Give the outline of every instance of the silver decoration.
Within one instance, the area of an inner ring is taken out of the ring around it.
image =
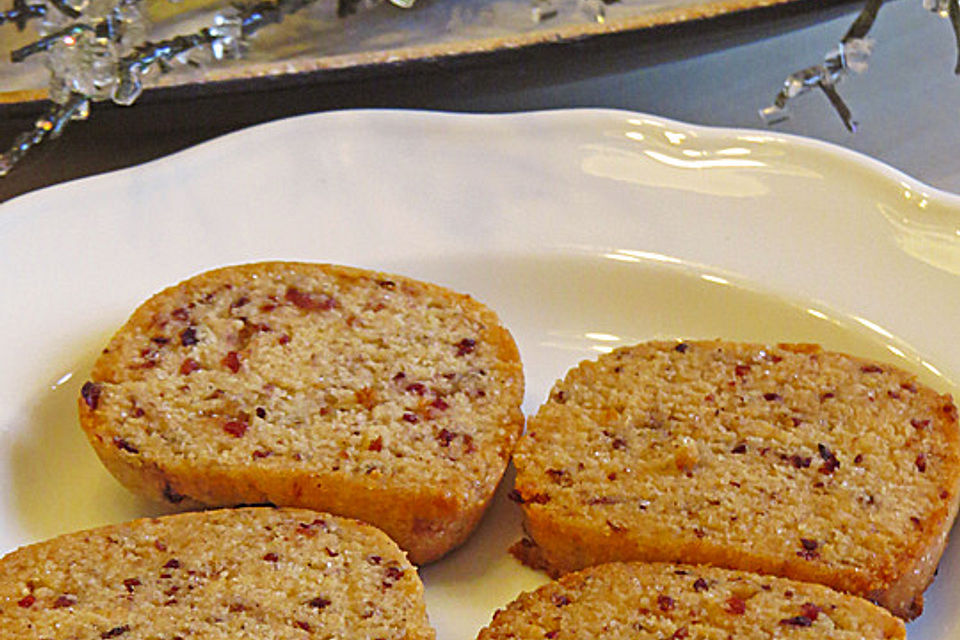
[[[944,18],[948,17],[949,11],[950,0],[923,0],[923,7],[929,11],[939,14],[940,16]]]
[[[552,0],[532,0],[531,5],[531,18],[533,23],[537,24],[558,16],[558,10]]]
[[[240,58],[243,52],[243,20],[236,9],[217,13],[214,19],[214,23],[209,29],[211,35],[214,39],[209,46],[214,60],[235,59]]]
[[[129,66],[122,69],[113,93],[111,97],[112,101],[119,105],[126,106],[133,104],[142,92],[143,88],[140,69],[136,66]]]
[[[866,37],[876,19],[884,0],[867,0],[866,4],[843,38],[837,49],[827,54],[824,64],[809,67],[789,75],[774,100],[773,104],[760,110],[759,114],[762,120],[769,125],[777,124],[789,118],[788,101],[814,88],[822,90],[850,132],[856,131],[856,124],[849,109],[837,91],[836,86],[850,71],[861,73],[867,69],[869,57],[873,48],[873,41]],[[954,72],[960,76],[960,0],[922,0],[923,7],[950,21],[955,37],[958,55]]]
[[[138,0],[42,0],[44,4],[30,4],[30,0],[14,0],[13,9],[0,13],[0,26],[10,22],[20,27],[28,20],[39,19],[38,30],[40,40],[10,53],[13,63],[42,53],[51,75],[49,91],[53,105],[47,115],[37,121],[33,129],[20,135],[6,152],[0,153],[0,177],[5,176],[23,156],[45,139],[58,136],[67,122],[88,118],[91,101],[111,101],[120,105],[132,105],[143,92],[144,78],[154,67],[166,72],[175,63],[198,66],[242,56],[251,36],[261,28],[280,22],[287,16],[311,4],[314,0],[250,0],[253,4],[226,8],[215,15],[212,24],[196,33],[178,36],[156,43],[147,42],[149,26]],[[339,0],[352,11],[378,5],[383,0]],[[396,5],[407,8],[413,6],[414,0],[390,0]]]
[[[578,9],[580,13],[590,20],[599,23],[604,23],[606,19],[606,6],[603,0],[578,0]]]
[[[824,93],[849,131],[855,132],[858,124],[853,120],[852,113],[838,93],[836,87],[850,72],[861,73],[867,70],[869,58],[873,50],[874,42],[867,38],[852,38],[841,43],[826,55],[824,63],[806,68],[789,75],[785,81],[773,104],[760,110],[759,115],[764,122],[769,125],[777,124],[790,118],[790,112],[787,105],[789,101],[814,89],[819,89]]]

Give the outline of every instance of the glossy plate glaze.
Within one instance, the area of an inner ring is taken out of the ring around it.
[[[822,143],[771,133],[701,128],[639,114],[590,110],[499,116],[473,116],[407,112],[340,112],[282,121],[240,132],[154,163],[29,194],[0,206],[0,499],[0,551],[69,531],[156,512],[129,495],[104,471],[79,431],[75,410],[77,392],[100,348],[139,303],[154,292],[199,271],[226,264],[273,259],[335,262],[404,273],[468,292],[496,309],[519,342],[529,380],[524,410],[533,413],[552,383],[576,362],[623,344],[651,338],[694,337],[771,341],[809,341],[893,362],[917,372],[929,383],[952,393],[960,376],[960,346],[954,325],[960,316],[960,198],[933,190],[872,160]],[[438,640],[471,640],[498,608],[545,579],[511,559],[506,550],[520,536],[519,513],[500,493],[491,513],[465,547],[422,571]],[[960,639],[960,546],[952,544],[928,597],[926,613],[908,629],[912,640]]]

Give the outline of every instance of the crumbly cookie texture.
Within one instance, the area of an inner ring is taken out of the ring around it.
[[[949,396],[941,395],[891,365],[822,350],[814,345],[765,345],[706,341],[648,343],[620,349],[574,368],[554,388],[529,425],[513,457],[518,472],[513,497],[522,504],[529,540],[516,548],[529,561],[557,575],[591,565],[618,560],[672,561],[722,566],[816,582],[871,599],[908,620],[922,612],[922,593],[931,581],[957,511],[960,488],[957,411]]]
[[[19,549],[0,560],[0,639],[116,639],[121,640],[274,638],[278,640],[317,638],[404,640],[434,640],[423,601],[423,588],[416,571],[399,548],[379,530],[357,521],[300,509],[247,508],[189,513],[141,520],[70,534]]]
[[[161,292],[142,305],[105,348],[79,398],[80,422],[107,469],[133,491],[183,508],[263,503],[310,508],[362,519],[384,529],[418,564],[434,560],[462,542],[479,521],[504,471],[522,427],[523,378],[518,349],[493,312],[470,297],[404,277],[330,265],[279,262],[236,266],[207,272]]]
[[[491,624],[480,632],[478,640],[533,639],[568,640],[587,638],[645,640],[682,639],[727,640],[767,640],[771,639],[886,640],[906,638],[903,622],[885,610],[861,598],[839,593],[821,585],[716,568],[654,563],[610,563],[571,573],[532,592],[521,594],[515,601],[496,613]]]

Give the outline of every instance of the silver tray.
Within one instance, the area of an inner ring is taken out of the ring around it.
[[[469,59],[547,46],[568,44],[632,34],[640,38],[651,31],[688,27],[715,34],[731,27],[731,21],[747,27],[760,12],[832,16],[830,9],[847,1],[768,0],[550,0],[548,11],[554,15],[536,21],[531,0],[418,0],[412,9],[402,9],[385,2],[338,18],[336,0],[319,0],[316,4],[257,34],[244,58],[202,67],[179,66],[169,73],[149,76],[148,88],[199,86],[229,82],[314,77],[352,70],[385,73],[405,64]],[[209,24],[215,12],[226,3],[213,0],[186,0],[175,4],[165,0],[147,0],[147,12],[154,26],[152,40],[195,31]],[[0,62],[0,104],[46,99],[47,72],[39,55],[22,63]],[[11,50],[37,39],[30,26],[20,34],[11,24],[0,27],[4,59]],[[568,60],[573,65],[584,61]]]

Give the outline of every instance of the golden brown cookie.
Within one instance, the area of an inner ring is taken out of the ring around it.
[[[535,639],[562,640],[601,638],[608,640],[729,640],[767,640],[771,638],[822,640],[892,640],[905,638],[904,623],[883,609],[863,599],[839,593],[820,585],[715,568],[667,564],[611,563],[567,575],[532,592],[525,593],[495,615],[491,624],[480,632],[479,640]]]
[[[922,609],[922,593],[932,579],[960,499],[957,411],[952,401],[893,366],[826,351],[812,345],[760,345],[719,342],[656,342],[623,348],[574,368],[554,387],[518,445],[514,460],[517,470],[515,498],[522,503],[531,543],[520,547],[531,562],[546,566],[554,575],[614,560],[668,561],[715,565],[817,582],[876,601],[903,618],[914,618]]]
[[[0,560],[0,638],[5,640],[74,638],[132,640],[195,638],[230,640],[238,638],[304,639],[311,638],[434,640],[425,610],[422,583],[402,551],[380,531],[357,521],[300,509],[249,508],[190,513],[140,520],[67,535],[19,549]]]
[[[275,262],[229,267],[204,273],[159,293],[141,306],[103,351],[79,399],[80,421],[101,460],[121,482],[136,492],[183,507],[268,503],[310,508],[358,518],[384,529],[418,564],[434,560],[463,541],[479,521],[503,473],[522,424],[523,377],[517,346],[492,311],[468,296],[399,276],[329,265]]]

